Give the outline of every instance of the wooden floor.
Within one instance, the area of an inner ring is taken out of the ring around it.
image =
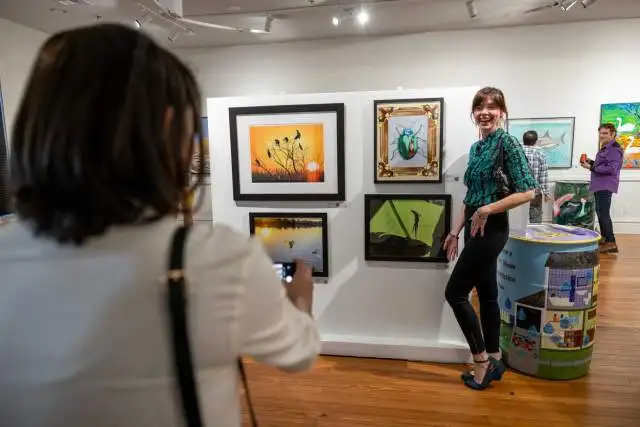
[[[597,338],[590,375],[582,379],[567,382],[539,380],[509,371],[502,382],[483,392],[474,392],[463,386],[458,377],[463,365],[443,365],[400,361],[351,358],[323,357],[312,371],[304,374],[285,375],[271,368],[249,363],[248,369],[251,391],[260,427],[287,427],[291,426],[332,427],[502,426],[507,427],[640,427],[640,264],[640,236],[619,236],[621,254],[602,256]]]

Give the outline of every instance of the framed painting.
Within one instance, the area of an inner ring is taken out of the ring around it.
[[[328,236],[327,213],[284,213],[280,212],[274,213],[252,213],[248,215],[250,219],[250,233],[262,242],[266,251],[274,263],[292,262],[296,259],[302,260],[312,268],[313,276],[320,277],[329,277],[328,254]]]
[[[344,142],[344,104],[312,104],[308,105],[293,105],[229,108],[234,201],[345,201]]]
[[[440,98],[425,99],[374,100],[374,130],[375,138],[374,183],[442,183],[442,163],[444,99]]]
[[[640,102],[634,103],[619,103],[601,104],[600,123],[611,123],[617,128],[617,140],[624,149],[623,169],[640,169]]]
[[[445,194],[431,195],[409,194],[378,195],[370,194],[365,196],[365,260],[386,261],[433,262],[448,262],[443,246],[444,240],[449,232],[451,225],[451,195]]]
[[[201,117],[201,123],[202,135],[199,135],[196,139],[191,165],[192,182],[199,179],[204,184],[210,184],[210,157],[208,131],[208,117]],[[200,164],[204,161],[204,165]]]
[[[516,118],[507,120],[507,131],[515,137],[522,143],[523,135],[528,131],[535,131],[538,135],[538,141],[535,145],[543,150],[546,156],[549,169],[566,169],[572,167],[574,137],[575,129],[575,117],[555,117],[553,118]]]

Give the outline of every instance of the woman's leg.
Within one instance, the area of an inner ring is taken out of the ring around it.
[[[495,260],[483,275],[483,277],[476,287],[480,308],[481,323],[486,349],[489,355],[497,359],[501,358],[499,346],[500,326],[500,311],[498,302],[497,271],[497,260]]]
[[[479,355],[485,352],[485,346],[479,321],[473,308],[469,300],[469,295],[474,285],[475,280],[473,276],[477,274],[478,268],[477,260],[481,248],[477,248],[477,242],[472,238],[465,246],[459,258],[449,279],[445,292],[445,298],[450,306],[474,356]]]

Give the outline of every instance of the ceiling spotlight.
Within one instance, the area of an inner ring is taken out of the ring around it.
[[[466,8],[470,18],[476,18],[478,14],[477,8],[474,0],[470,0],[466,1]]]
[[[142,24],[140,20],[136,19],[134,21],[134,26],[138,29],[140,29],[142,26]]]
[[[577,4],[578,0],[569,0],[567,1],[563,1],[560,6],[560,9],[564,12],[568,11],[572,8]]]
[[[363,26],[367,24],[368,23],[370,18],[369,14],[366,10],[362,9],[357,15],[356,18],[358,23]]]
[[[335,26],[339,26],[341,22],[340,20],[341,19],[336,16],[335,15],[332,19],[332,24]]]
[[[590,6],[598,0],[582,0],[581,3],[584,9]]]

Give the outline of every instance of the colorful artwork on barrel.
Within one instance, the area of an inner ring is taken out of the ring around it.
[[[601,123],[610,123],[617,127],[617,140],[624,149],[624,155],[623,168],[630,169],[635,169],[640,168],[640,101],[633,103],[613,103],[601,105]]]
[[[552,223],[557,224],[575,226],[594,230],[595,210],[593,194],[589,192],[589,182],[575,181],[559,181],[555,183]]]
[[[541,378],[552,379],[574,379],[588,374],[595,338],[595,332],[597,324],[597,296],[599,261],[597,249],[597,236],[592,231],[590,235],[573,234],[573,241],[547,241],[529,238],[510,238],[498,259],[497,272],[501,318],[500,347],[507,362],[512,369]]]

